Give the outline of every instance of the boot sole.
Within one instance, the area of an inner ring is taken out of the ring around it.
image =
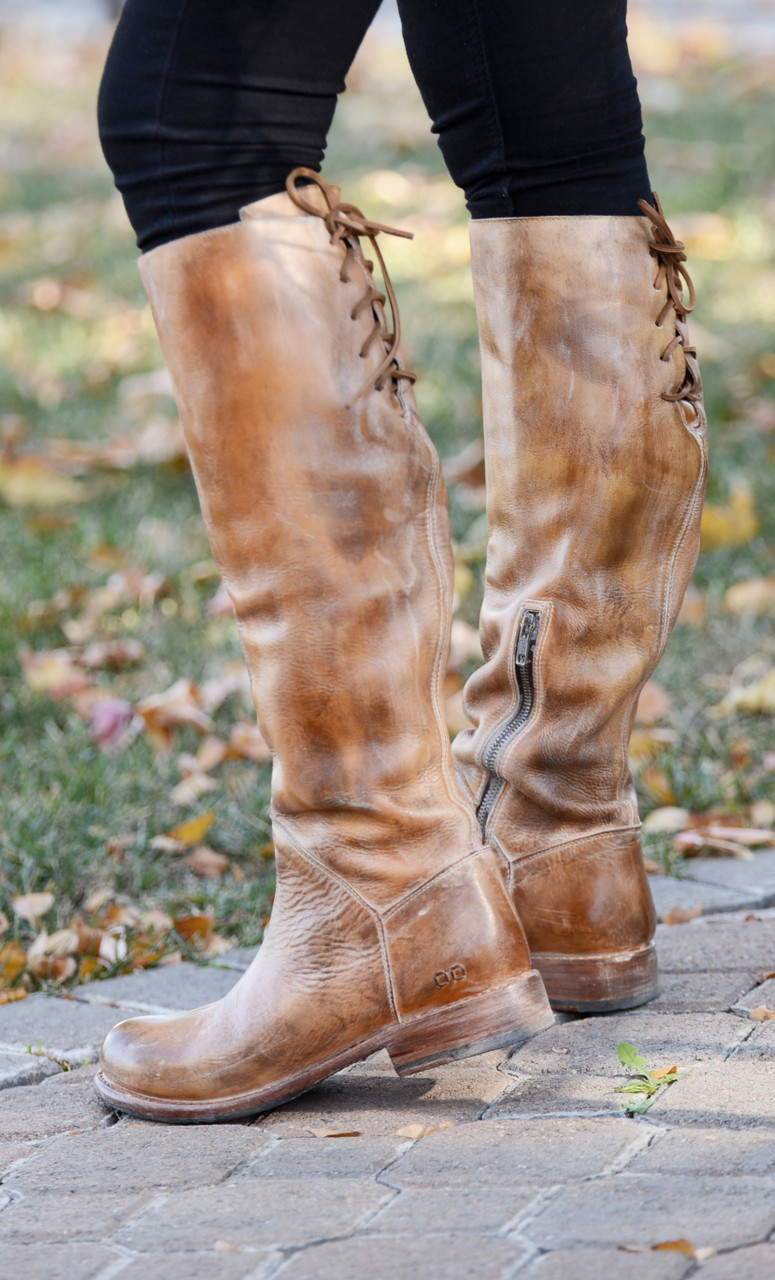
[[[547,954],[533,953],[532,959],[543,978],[551,1006],[557,1011],[585,1013],[603,1013],[634,1008],[655,998],[659,993],[658,969],[656,949],[653,943],[642,949],[599,956]]]
[[[113,1085],[100,1070],[94,1082],[98,1096],[109,1108],[145,1119],[177,1123],[210,1123],[240,1120],[280,1106],[292,1100],[331,1075],[385,1048],[399,1076],[406,1076],[489,1051],[512,1048],[555,1023],[539,973],[534,968],[515,983],[480,996],[463,999],[445,1007],[391,1026],[297,1075],[276,1084],[229,1097],[210,1100],[159,1099]]]

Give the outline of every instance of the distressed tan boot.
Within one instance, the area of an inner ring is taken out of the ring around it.
[[[278,890],[264,943],[250,968],[224,1000],[189,1013],[131,1019],[113,1029],[103,1047],[96,1089],[108,1105],[143,1116],[170,1121],[232,1119],[275,1106],[349,1064],[385,1047],[400,1074],[520,1041],[553,1021],[493,851],[483,847],[473,808],[457,787],[442,702],[451,606],[451,555],[446,502],[437,456],[416,413],[409,374],[397,360],[398,333],[388,331],[383,302],[359,243],[381,230],[314,175],[302,172],[289,178],[288,191],[243,209],[240,223],[163,245],[142,258],[141,268],[175,389],[213,554],[232,597],[262,730],[274,756],[272,787]],[[299,175],[317,183],[297,187]]]
[[[655,914],[643,864],[636,796],[628,766],[627,747],[639,693],[663,653],[696,559],[706,471],[706,427],[696,353],[689,343],[685,317],[695,303],[683,246],[674,240],[655,196],[655,209],[642,202],[645,217],[549,217],[481,220],[471,223],[472,258],[482,353],[489,537],[481,633],[485,662],[466,687],[466,708],[474,726],[455,740],[455,759],[478,811],[483,838],[499,852],[533,956],[555,1008],[595,1012],[634,1006],[656,995]]]

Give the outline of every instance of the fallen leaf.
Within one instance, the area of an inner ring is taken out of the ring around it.
[[[240,1253],[241,1249],[237,1246],[223,1239],[219,1239],[213,1246],[214,1252],[223,1253]]]
[[[183,859],[186,866],[196,874],[204,878],[217,878],[225,874],[231,864],[229,858],[205,845],[200,845]]]
[[[713,550],[721,548],[745,546],[760,532],[760,524],[755,512],[755,497],[747,481],[740,477],[732,483],[727,505],[706,503],[701,520],[701,545],[703,550]]]
[[[71,956],[56,955],[52,956],[43,955],[28,964],[29,971],[37,978],[58,983],[66,981],[73,977],[77,971],[78,967],[77,961]]]
[[[703,627],[707,619],[707,600],[703,593],[696,587],[690,583],[683,600],[677,621],[682,624],[697,628]]]
[[[768,799],[761,799],[753,802],[750,806],[749,811],[750,819],[754,826],[759,828],[775,826],[775,803]],[[775,845],[775,834],[773,834],[772,841]]]
[[[49,508],[87,502],[92,498],[93,489],[62,471],[55,462],[41,455],[29,454],[12,455],[6,452],[0,456],[0,496],[10,507],[19,508],[30,506],[38,508]]]
[[[149,847],[157,852],[174,853],[183,852],[189,845],[188,843],[169,835],[165,835],[161,834],[154,837],[149,841]]]
[[[361,1131],[353,1130],[344,1130],[324,1129],[309,1129],[308,1131],[313,1137],[320,1138],[345,1138],[362,1136]]]
[[[186,807],[193,805],[204,795],[217,790],[219,785],[217,781],[201,771],[196,770],[184,778],[170,793],[170,799],[174,804]]]
[[[644,858],[644,867],[647,873],[647,874],[658,875],[665,875],[666,873],[664,866],[649,858]]]
[[[199,844],[205,835],[211,828],[215,820],[215,811],[207,810],[198,816],[179,824],[167,833],[167,837],[173,840],[181,842],[184,846],[191,846]]]
[[[715,707],[715,714],[720,717],[735,711],[746,711],[756,713],[767,713],[775,711],[775,667],[758,680],[733,690]]]
[[[232,940],[224,937],[216,933],[213,933],[205,938],[204,942],[199,949],[204,957],[210,959],[214,959],[232,949],[233,945]]]
[[[0,934],[4,933],[10,926],[10,922],[8,918],[5,913],[0,910]]]
[[[676,740],[676,732],[668,727],[654,727],[650,728],[640,727],[636,725],[631,734],[628,749],[630,765],[634,772],[640,772],[663,752],[670,745]]]
[[[420,1123],[413,1123],[401,1127],[394,1131],[395,1136],[403,1137],[414,1140],[418,1140],[426,1136],[427,1129],[426,1126]]]
[[[0,1005],[2,1005],[20,1000],[26,998],[29,992],[22,988],[7,989],[9,988],[4,988],[0,990]]]
[[[674,834],[685,829],[691,815],[688,810],[674,806],[664,806],[650,812],[643,821],[642,825],[644,832]]]
[[[702,916],[702,907],[698,905],[691,908],[686,908],[674,907],[668,910],[662,918],[662,923],[669,925],[679,925],[687,923]]]
[[[698,1264],[702,1264],[712,1257],[716,1255],[717,1251],[714,1247],[710,1246],[695,1248],[695,1259]]]
[[[92,702],[88,713],[89,729],[96,742],[102,747],[115,747],[122,743],[127,745],[135,735],[129,731],[135,721],[138,728],[142,725],[141,719],[135,716],[134,710],[130,703],[123,699],[111,696],[101,696]]]
[[[753,1020],[761,1023],[775,1019],[775,1010],[771,1010],[767,1007],[763,1005],[757,1007],[751,1011],[749,1016]]]
[[[694,1246],[687,1240],[682,1238],[675,1240],[662,1242],[651,1246],[652,1251],[675,1251],[693,1259],[695,1256],[695,1251]]]
[[[143,913],[142,920],[142,926],[151,932],[156,932],[163,934],[170,932],[173,927],[173,919],[168,913],[159,909],[153,908]]]
[[[260,764],[267,761],[272,757],[269,749],[257,726],[246,722],[238,722],[231,730],[227,753],[229,757],[239,757],[248,759]]]
[[[676,1065],[666,1068],[656,1069],[650,1072],[651,1078],[658,1081],[663,1079],[668,1076],[674,1075],[678,1069]]]
[[[174,918],[173,923],[175,931],[182,940],[188,942],[207,939],[212,935],[214,926],[212,917],[204,915],[190,915],[192,916]]]
[[[26,651],[21,656],[21,665],[30,688],[37,692],[45,692],[58,699],[65,699],[90,688],[91,681],[84,671],[78,667],[69,651],[65,649],[44,651]]]
[[[726,609],[737,614],[751,613],[756,614],[765,613],[775,608],[775,576],[750,579],[736,584],[727,589],[724,598],[724,605]]]
[[[6,943],[0,949],[0,978],[6,985],[14,982],[24,971],[26,967],[26,953],[18,942],[14,940]]]
[[[183,677],[165,691],[146,699],[137,705],[136,711],[144,720],[146,729],[155,747],[163,750],[168,749],[172,742],[171,729],[183,725],[192,726],[205,733],[211,733],[214,728],[212,720],[202,710],[198,702],[196,686],[192,680]]]
[[[48,912],[54,906],[55,898],[53,893],[47,891],[16,896],[12,900],[13,911],[18,917],[33,925],[37,924],[38,920]]]
[[[670,699],[664,689],[655,680],[648,680],[643,688],[639,697],[635,716],[636,722],[648,726],[654,725],[658,720],[662,719],[669,713],[671,705]]]
[[[78,659],[79,664],[89,670],[104,669],[117,670],[143,661],[146,656],[145,647],[138,641],[130,638],[116,641],[95,641],[88,645]]]
[[[226,743],[215,735],[208,735],[202,740],[195,757],[196,765],[201,772],[206,773],[216,767],[225,759],[228,748]]]
[[[649,765],[639,773],[639,781],[644,788],[653,798],[664,806],[672,806],[676,803],[672,783],[664,770],[654,765]]]

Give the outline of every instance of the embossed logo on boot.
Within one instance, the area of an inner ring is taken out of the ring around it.
[[[454,964],[449,971],[443,970],[437,972],[434,976],[434,982],[438,987],[442,988],[454,981],[461,981],[466,978],[467,974],[465,967],[461,964]]]

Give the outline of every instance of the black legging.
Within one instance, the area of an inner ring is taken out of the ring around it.
[[[109,55],[100,94],[99,117],[102,144],[143,251],[180,236],[234,222],[241,206],[283,189],[286,175],[299,164],[319,171],[338,93],[380,0],[127,0]],[[398,0],[408,55],[452,178],[464,191],[472,217],[586,214],[637,214],[637,199],[649,196],[640,107],[626,43],[626,0]]]

